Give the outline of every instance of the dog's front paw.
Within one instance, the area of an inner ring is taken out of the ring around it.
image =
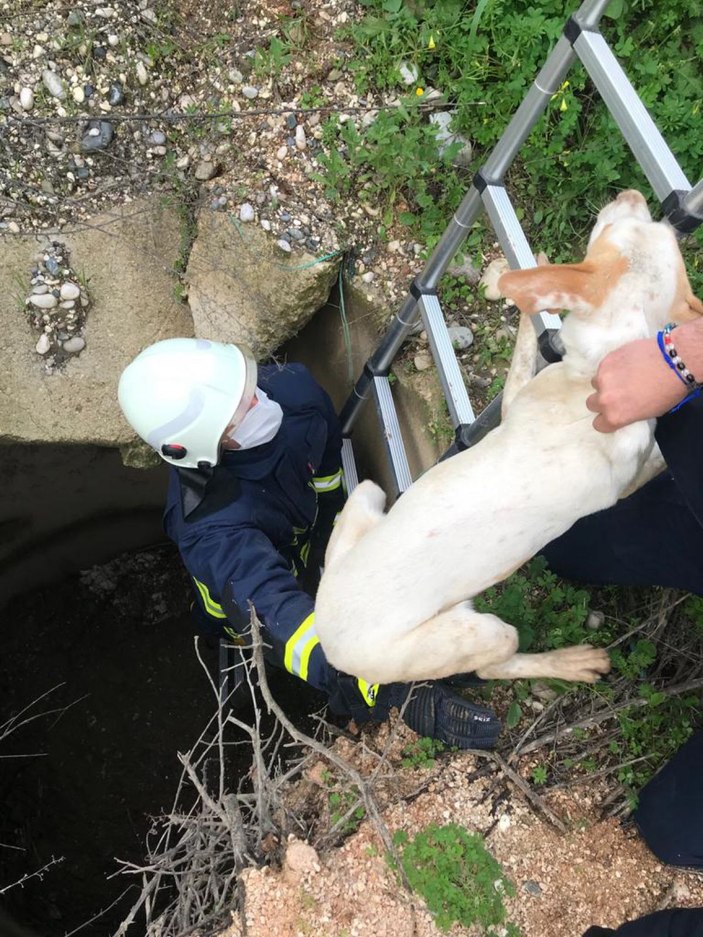
[[[553,652],[555,671],[554,676],[567,680],[593,683],[597,681],[601,675],[608,673],[611,668],[610,658],[605,650],[587,645],[581,645],[572,647],[560,649]]]
[[[498,286],[498,281],[502,275],[510,269],[508,261],[501,257],[490,262],[480,279],[479,286],[483,291],[485,299],[494,301],[504,297]]]

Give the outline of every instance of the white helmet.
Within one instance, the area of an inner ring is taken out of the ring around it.
[[[257,366],[248,349],[231,344],[223,344],[195,338],[175,338],[158,342],[146,348],[124,369],[119,382],[118,399],[125,417],[140,437],[156,450],[165,461],[178,467],[203,469],[215,466],[219,460],[221,436],[229,425],[235,426],[242,420],[250,405],[256,389]]]

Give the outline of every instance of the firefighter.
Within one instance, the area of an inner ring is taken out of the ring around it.
[[[165,532],[176,544],[193,584],[200,617],[214,632],[242,634],[249,624],[249,602],[261,620],[268,661],[325,693],[331,711],[362,723],[370,719],[381,721],[410,697],[404,712],[405,722],[419,734],[459,748],[492,748],[501,726],[492,711],[467,702],[444,681],[412,687],[404,685],[372,686],[362,676],[342,674],[327,663],[315,631],[313,597],[316,577],[333,520],[344,501],[340,426],[329,397],[301,364],[258,366],[245,347],[184,337],[157,342],[140,353],[125,369],[119,383],[119,402],[129,424],[171,467],[165,515]]]

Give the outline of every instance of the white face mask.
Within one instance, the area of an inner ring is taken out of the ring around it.
[[[257,387],[256,392],[258,403],[248,411],[238,426],[228,433],[228,438],[237,443],[241,449],[247,449],[262,445],[272,440],[280,428],[283,417],[283,412],[279,404],[268,398],[267,394]]]

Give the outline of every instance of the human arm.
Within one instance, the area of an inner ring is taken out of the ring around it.
[[[665,361],[655,339],[640,339],[618,348],[603,359],[592,382],[595,391],[586,400],[587,409],[596,414],[593,424],[597,430],[607,433],[637,421],[661,416],[677,405],[687,394],[687,388]],[[703,378],[703,319],[697,319],[675,328],[673,335],[677,352],[697,380]]]
[[[188,552],[189,571],[197,579],[210,583],[221,600],[222,608],[236,629],[241,630],[242,621],[248,622],[251,602],[262,625],[262,632],[269,660],[320,689],[325,689],[329,669],[321,649],[314,626],[314,602],[301,588],[285,558],[262,531],[252,526],[232,526],[223,524],[209,529]]]

